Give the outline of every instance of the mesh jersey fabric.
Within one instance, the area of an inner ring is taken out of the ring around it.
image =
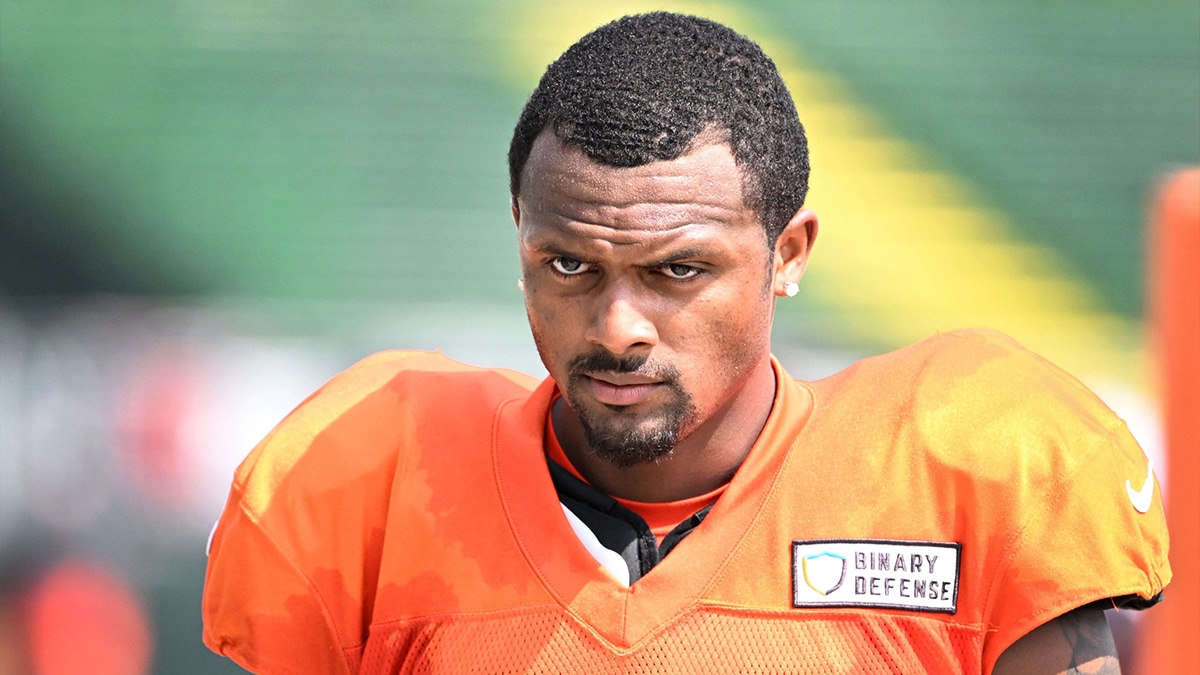
[[[1156,485],[1146,514],[1131,507],[1125,481],[1141,486],[1149,465],[1122,422],[1078,382],[999,334],[983,330],[941,334],[898,352],[867,359],[824,381],[797,384],[778,366],[775,404],[759,439],[705,521],[642,579],[623,589],[583,549],[566,521],[547,471],[541,439],[554,386],[507,372],[471,368],[430,353],[389,353],[371,358],[330,381],[279,425],[240,466],[212,543],[202,608],[205,644],[255,672],[406,673],[686,673],[989,672],[1000,652],[1029,630],[1075,607],[1117,596],[1157,597],[1170,578],[1161,496]],[[855,607],[792,607],[793,541],[837,538],[956,542],[962,547],[955,613]]]

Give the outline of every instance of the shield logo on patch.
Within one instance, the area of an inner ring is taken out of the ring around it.
[[[803,577],[807,586],[819,594],[824,596],[837,590],[845,580],[847,565],[847,559],[843,556],[825,551],[814,555],[804,556],[801,560]]]

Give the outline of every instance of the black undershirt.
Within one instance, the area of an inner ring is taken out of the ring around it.
[[[644,519],[634,512],[575,476],[551,459],[547,458],[550,474],[560,501],[593,532],[602,546],[619,554],[628,566],[630,586],[646,574],[703,521],[713,506],[708,505],[680,523],[665,536],[660,544]]]

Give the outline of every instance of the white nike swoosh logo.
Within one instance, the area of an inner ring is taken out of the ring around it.
[[[1151,466],[1148,461],[1147,468],[1147,476],[1140,489],[1134,490],[1129,480],[1126,480],[1125,485],[1129,499],[1135,510],[1141,513],[1147,513],[1150,509],[1153,497],[1154,483],[1154,475]]]

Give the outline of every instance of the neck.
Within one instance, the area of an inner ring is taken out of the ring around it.
[[[584,478],[595,488],[614,497],[643,502],[677,501],[707,493],[729,482],[755,443],[770,413],[775,396],[776,378],[769,357],[763,358],[732,397],[721,405],[696,428],[687,432],[678,442],[670,455],[662,460],[624,467],[612,463],[596,455],[587,444],[579,419],[563,397],[556,400],[552,414],[555,432],[568,458]]]

